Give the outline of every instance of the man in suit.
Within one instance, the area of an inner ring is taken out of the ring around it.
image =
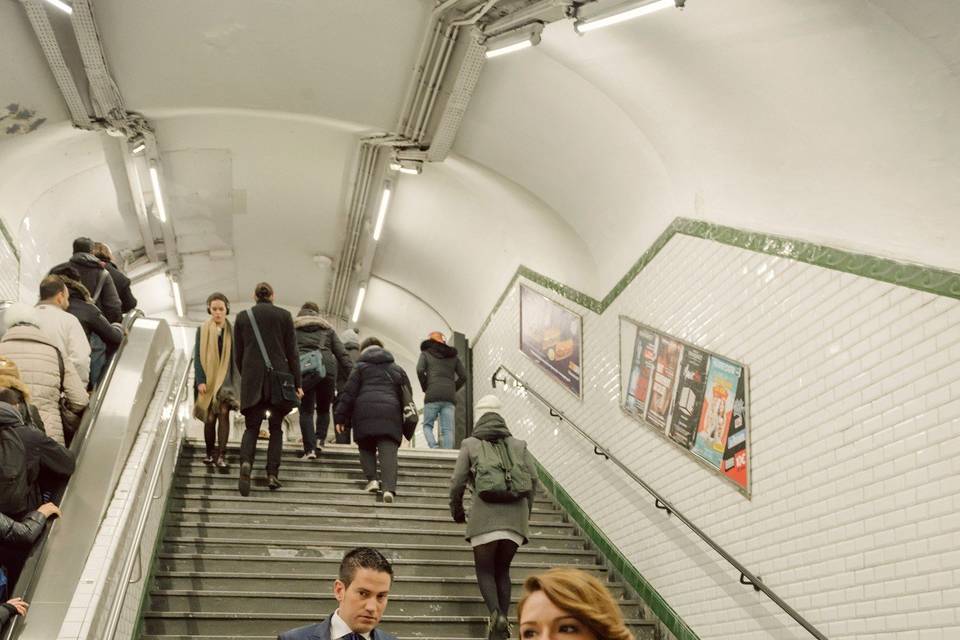
[[[359,547],[350,551],[344,556],[339,569],[339,576],[334,585],[334,593],[339,605],[336,611],[322,622],[280,633],[277,640],[397,640],[395,636],[376,628],[385,612],[393,576],[392,568],[388,560],[377,550],[369,547]]]
[[[245,420],[245,430],[241,440],[239,490],[242,496],[249,495],[251,474],[261,422],[268,417],[269,437],[266,469],[270,491],[281,488],[278,476],[282,452],[282,432],[283,418],[296,406],[283,398],[273,397],[271,379],[266,363],[250,319],[252,313],[259,330],[270,365],[275,372],[292,375],[298,399],[303,395],[300,368],[292,316],[288,311],[273,305],[274,291],[268,283],[259,283],[255,288],[256,304],[249,310],[238,314],[235,323],[235,349],[236,363],[241,379],[240,408]]]

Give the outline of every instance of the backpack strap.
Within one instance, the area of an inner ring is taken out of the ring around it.
[[[268,371],[272,371],[273,367],[268,355],[254,314],[253,313],[253,309],[246,310],[246,312],[251,322],[251,325],[260,349],[266,367]]]
[[[95,304],[98,303],[100,297],[107,278],[111,277],[110,276],[106,268],[101,270],[99,275],[96,289],[92,296],[92,299]]]

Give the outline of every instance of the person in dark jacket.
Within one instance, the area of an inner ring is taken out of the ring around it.
[[[356,328],[352,328],[342,332],[339,336],[346,352],[352,363],[356,364],[360,355],[360,337]],[[328,437],[328,442],[334,442],[338,444],[351,444],[351,431],[350,426],[348,423],[343,433],[337,433],[335,428]],[[350,372],[339,371],[337,381],[337,394],[341,393],[346,383]]]
[[[361,345],[361,355],[336,403],[335,420],[337,433],[342,433],[348,423],[352,426],[354,437],[358,444],[361,465],[367,481],[365,491],[376,492],[380,486],[376,479],[378,456],[383,482],[383,502],[391,503],[395,500],[397,477],[397,453],[403,437],[402,428],[402,414],[401,385],[410,388],[410,382],[404,370],[395,363],[393,355],[384,349],[382,344],[376,337],[367,337]]]
[[[311,302],[305,302],[294,322],[298,352],[301,355],[314,351],[320,352],[326,375],[322,378],[317,375],[304,376],[303,383],[304,396],[299,411],[299,418],[305,459],[315,459],[320,454],[329,429],[330,409],[335,396],[336,382],[342,371],[348,377],[353,365],[333,327],[320,316],[318,304]]]
[[[67,312],[75,316],[80,322],[91,345],[90,378],[88,389],[94,389],[101,379],[107,365],[123,340],[124,334],[120,324],[109,322],[98,306],[95,305],[86,286],[80,280],[81,276],[75,267],[68,263],[52,268],[50,273],[61,277],[66,284],[69,294],[69,305]]]
[[[113,281],[119,297],[121,305],[121,311],[124,315],[137,307],[138,302],[131,289],[131,280],[116,266],[112,252],[109,246],[101,242],[95,242],[93,246],[93,255],[102,261]]]
[[[29,604],[21,598],[13,598],[0,605],[0,629],[13,617],[19,615],[26,616]]]
[[[4,389],[0,391],[0,429],[14,429],[23,443],[25,455],[24,464],[26,472],[27,490],[24,495],[10,496],[0,496],[1,511],[13,517],[35,510],[43,503],[42,496],[44,490],[49,489],[73,473],[75,466],[74,454],[63,446],[40,431],[24,423],[18,404],[18,397],[12,390]]]
[[[73,255],[68,262],[58,265],[55,269],[67,265],[73,266],[78,272],[80,281],[91,294],[93,301],[102,312],[108,321],[118,323],[122,322],[122,305],[116,287],[105,266],[93,253],[93,242],[90,238],[81,237],[73,241]]]
[[[207,310],[211,318],[197,329],[194,351],[195,395],[194,417],[203,422],[206,451],[204,463],[215,464],[218,469],[225,472],[229,468],[225,458],[230,426],[230,411],[240,409],[239,394],[240,376],[236,366],[234,329],[227,318],[229,311],[229,301],[224,294],[216,292],[207,297]]]
[[[271,367],[278,373],[292,374],[298,398],[302,398],[303,394],[292,314],[284,309],[274,306],[274,290],[268,283],[262,282],[255,287],[255,304],[250,310],[237,314],[234,330],[236,363],[241,377],[240,409],[245,419],[245,430],[242,438],[240,458],[241,462],[238,486],[241,495],[249,496],[250,478],[260,426],[269,412],[269,440],[266,469],[269,489],[275,490],[281,487],[278,476],[282,452],[282,420],[293,407],[271,394],[271,379],[250,319],[251,313],[257,323]]]
[[[435,422],[439,417],[441,444],[442,448],[450,449],[454,448],[454,431],[456,392],[466,383],[466,375],[456,349],[446,344],[443,334],[439,332],[431,332],[427,340],[421,342],[421,353],[417,367],[417,374],[421,387],[425,394],[423,413],[423,432],[429,448],[438,448],[433,431]]]
[[[0,543],[7,545],[16,545],[29,546],[33,544],[41,534],[48,519],[62,515],[59,507],[50,501],[39,506],[36,510],[28,512],[25,516],[18,521],[0,512]]]
[[[478,584],[484,601],[490,612],[488,640],[504,640],[509,637],[507,620],[511,591],[510,566],[519,546],[527,543],[529,538],[529,518],[533,508],[537,488],[535,463],[524,441],[514,438],[500,413],[501,403],[495,395],[482,397],[475,407],[476,423],[471,436],[463,440],[451,480],[450,497],[450,511],[455,522],[467,522],[466,537],[473,549]],[[494,443],[501,441],[505,443],[513,460],[522,461],[531,477],[533,486],[529,496],[512,502],[488,502],[474,494],[468,520],[462,500],[466,489],[475,485],[474,471],[483,447],[483,441]]]

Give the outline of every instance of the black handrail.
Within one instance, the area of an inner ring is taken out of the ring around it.
[[[750,571],[715,542],[681,513],[667,500],[613,455],[603,446],[549,402],[546,398],[530,387],[518,376],[501,364],[491,376],[491,384],[495,389],[498,381],[505,384],[509,381],[505,378],[499,378],[498,374],[504,372],[515,380],[518,386],[536,398],[548,408],[551,416],[569,425],[581,436],[594,446],[594,453],[612,462],[653,497],[655,507],[666,512],[667,516],[675,516],[694,533],[740,573],[740,584],[753,587],[755,591],[762,592],[807,631],[819,640],[827,640],[826,636],[805,619],[762,582],[761,578]]]
[[[144,316],[140,310],[134,309],[124,316],[122,324],[124,335],[91,399],[69,448],[79,462],[81,451],[91,425],[97,418],[105,395],[123,350],[127,343],[127,336],[135,320]],[[15,594],[29,602],[35,588],[38,575],[39,563],[50,531],[58,522],[50,520],[41,535],[32,547],[15,586],[10,593]],[[10,619],[2,635],[3,640],[11,640],[19,635],[13,632],[20,627],[17,623],[21,616],[15,616]],[[69,488],[69,484],[60,501],[62,507],[65,504]]]

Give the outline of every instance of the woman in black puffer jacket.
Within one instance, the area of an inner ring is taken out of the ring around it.
[[[403,437],[402,428],[402,413],[401,386],[410,389],[410,382],[404,370],[395,363],[393,355],[384,349],[378,338],[368,337],[361,343],[361,355],[337,400],[335,411],[336,431],[342,434],[347,424],[351,425],[360,451],[360,462],[367,480],[366,491],[375,492],[379,487],[376,477],[378,455],[383,483],[384,502],[393,502],[396,491],[397,473],[397,453]]]

